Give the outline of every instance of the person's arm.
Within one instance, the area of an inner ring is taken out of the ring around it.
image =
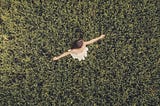
[[[102,35],[89,41],[86,41],[85,44],[88,45],[93,43],[105,37],[105,35]]]
[[[70,54],[71,53],[70,49],[68,52],[65,52],[62,54],[53,58],[54,61],[66,56]]]

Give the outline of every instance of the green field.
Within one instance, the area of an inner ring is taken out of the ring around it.
[[[88,0],[0,0],[0,106],[82,106],[158,106],[160,102],[160,0],[90,0],[90,2],[85,2]],[[89,50],[87,58],[83,61],[79,61],[69,56],[63,58],[57,61],[51,61],[53,57],[59,55],[70,48],[71,43],[80,37],[87,41],[101,35],[102,34],[106,35],[105,39],[98,41],[92,45],[88,46]]]

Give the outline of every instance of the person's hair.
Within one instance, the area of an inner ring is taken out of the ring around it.
[[[81,39],[74,41],[71,46],[71,49],[76,49],[81,48],[83,44],[83,40]]]

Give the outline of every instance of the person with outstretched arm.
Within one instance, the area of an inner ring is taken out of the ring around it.
[[[105,35],[102,35],[89,41],[85,41],[82,39],[77,40],[74,42],[73,43],[71,49],[70,49],[66,52],[65,52],[62,54],[53,58],[54,61],[58,60],[63,57],[70,55],[74,58],[77,58],[79,61],[84,60],[85,60],[85,57],[87,57],[87,52],[88,50],[87,45],[89,45],[95,42],[96,42],[101,39],[105,37]]]

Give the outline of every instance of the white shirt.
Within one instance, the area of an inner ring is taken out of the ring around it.
[[[83,51],[80,53],[71,53],[71,55],[75,60],[77,58],[79,61],[84,60],[85,60],[85,57],[87,57],[87,53],[88,49],[86,46]]]

